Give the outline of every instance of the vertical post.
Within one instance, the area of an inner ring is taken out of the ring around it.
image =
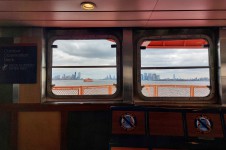
[[[132,29],[123,29],[123,34],[122,51],[122,61],[123,67],[122,65],[123,75],[123,101],[126,103],[132,103],[133,101],[133,44]]]
[[[190,86],[190,97],[194,97],[194,86]]]
[[[79,95],[83,95],[84,93],[84,91],[83,86],[80,86],[79,89]]]
[[[151,97],[151,86],[145,86],[147,87],[143,87],[145,88],[147,92],[149,97]]]
[[[158,87],[159,86],[155,85],[153,86],[154,96],[154,97],[158,97]]]
[[[108,86],[108,94],[111,95],[112,95],[112,86],[110,86],[112,85]]]

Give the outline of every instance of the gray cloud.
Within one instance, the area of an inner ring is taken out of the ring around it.
[[[59,46],[57,47],[59,48],[54,48],[53,51],[53,65],[60,65],[79,66],[83,66],[88,65],[86,66],[99,65],[116,65],[116,50],[115,48],[111,48],[111,44],[115,44],[113,42],[106,40],[58,40],[53,43]]]
[[[209,62],[208,61],[208,50],[206,49],[176,49],[178,50],[172,49],[148,49],[144,51],[141,51],[141,63],[143,67],[158,67],[177,66],[208,66]]]
[[[103,58],[108,59],[114,57],[116,53],[115,48],[111,48],[111,44],[115,44],[116,43],[106,40],[58,40],[53,43],[57,45],[58,45],[58,49],[70,55],[78,56],[88,58]]]

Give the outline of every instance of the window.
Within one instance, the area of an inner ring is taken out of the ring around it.
[[[211,61],[209,58],[209,42],[205,39],[172,39],[162,40],[146,39],[141,41],[139,59],[140,57],[140,70],[138,73],[140,84],[138,89],[141,96],[147,99],[159,97],[163,98],[166,97],[168,101],[171,98],[177,99],[186,98],[196,98],[196,99],[208,97],[211,93]]]
[[[107,37],[108,38],[93,38],[57,39],[52,42],[51,55],[49,60],[51,60],[50,65],[51,68],[49,74],[50,83],[48,86],[48,90],[49,94],[53,97],[60,98],[64,97],[73,98],[77,97],[80,98],[85,96],[85,98],[94,97],[114,97],[117,93],[119,82],[118,76],[119,72],[118,60],[117,56],[118,46],[116,39]]]

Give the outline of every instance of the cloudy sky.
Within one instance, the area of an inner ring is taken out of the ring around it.
[[[110,65],[116,65],[116,48],[111,48],[111,45],[116,43],[111,41],[102,39],[104,40],[56,40],[53,44],[59,47],[53,49],[53,66],[97,66],[101,65],[105,66]],[[179,66],[209,66],[208,55],[208,49],[148,49],[144,50],[141,50],[141,67],[156,67]],[[168,69],[166,70],[142,70],[141,74],[145,72],[150,73],[155,73],[159,74],[161,78],[172,78],[173,74],[175,74],[177,78],[186,78],[205,77],[209,77],[209,69],[180,69],[178,70]],[[83,78],[87,78],[100,79],[105,77],[110,74],[111,75],[116,75],[116,68],[108,68],[80,69],[53,69],[53,76],[58,75],[70,75],[76,72],[81,72]]]
[[[116,43],[106,40],[56,40],[53,44],[58,46],[58,48],[54,48],[53,51],[53,65],[56,66],[62,66],[60,65],[67,66],[80,66],[111,65],[116,65],[116,48],[111,48],[111,45]]]
[[[116,64],[116,48],[111,48],[111,45],[116,43],[108,40],[102,40],[98,39],[100,40],[57,40],[52,44],[57,45],[58,45],[58,48],[54,48],[53,51],[53,66],[101,66],[99,65],[107,66],[111,65],[115,66]],[[108,74],[112,76],[116,75],[116,69],[114,68],[86,68],[88,69],[79,68],[71,69],[73,68],[65,69],[60,69],[56,68],[54,69],[53,70],[53,77],[56,75],[70,75],[74,73],[75,72],[81,72],[82,78],[104,79]]]
[[[148,49],[144,50],[141,50],[141,63],[142,67],[159,67],[178,66],[207,66],[209,65],[208,56],[208,49]]]
[[[189,48],[191,49],[151,49],[141,50],[141,66],[144,67],[177,67],[196,66],[208,66],[209,64],[208,53],[208,49],[193,49]],[[197,78],[204,77],[208,77],[209,79],[209,69],[164,69],[159,70],[142,70],[142,73],[146,72],[149,73],[153,73],[153,72],[158,74],[163,78],[172,78],[175,73],[176,78],[183,78],[187,79],[194,78],[199,77]]]

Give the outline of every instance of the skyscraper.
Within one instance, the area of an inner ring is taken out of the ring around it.
[[[81,79],[81,72],[78,72],[77,79]]]

